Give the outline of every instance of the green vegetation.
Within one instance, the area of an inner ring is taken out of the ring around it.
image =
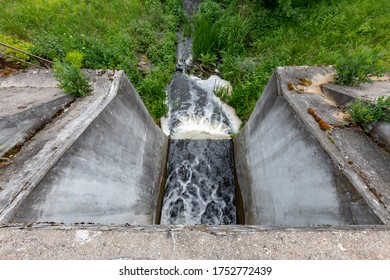
[[[383,121],[390,122],[390,97],[386,98],[382,96],[376,100],[373,104],[369,104],[362,101],[358,99],[356,102],[349,107],[348,111],[351,116],[354,123],[358,124],[367,132],[370,130],[369,126],[378,122]]]
[[[194,19],[195,28],[194,35],[194,55],[198,62],[204,64],[204,57],[215,57],[214,63],[224,79],[230,80],[234,90],[227,103],[235,108],[238,115],[244,121],[248,119],[257,101],[276,66],[297,65],[330,65],[336,64],[344,69],[339,72],[340,82],[346,77],[358,75],[353,81],[366,82],[368,73],[376,75],[390,69],[390,35],[388,28],[390,21],[388,14],[390,7],[390,0],[358,0],[354,1],[344,0],[337,1],[327,0],[320,1],[308,0],[205,0],[201,3],[198,15]],[[346,63],[342,63],[344,56]]]
[[[191,23],[185,16],[182,7],[182,0],[113,0],[109,1],[71,0],[8,0],[0,4],[0,39],[13,44],[19,44],[23,49],[52,60],[63,61],[67,53],[75,51],[83,54],[82,68],[100,68],[123,69],[132,81],[154,118],[158,118],[166,114],[165,91],[174,70],[176,33],[180,24],[185,23],[184,30],[185,35],[194,34],[194,57],[205,72],[219,69],[222,77],[233,84],[233,95],[224,95],[228,104],[233,106],[241,119],[247,120],[276,66],[295,65],[337,65],[339,83],[367,82],[370,74],[376,75],[390,69],[390,33],[388,33],[390,1],[386,0],[245,0],[202,0],[199,11]]]
[[[27,52],[32,46],[33,45],[29,43],[19,39],[15,37],[5,35],[0,33],[0,42],[4,43],[5,44],[10,45],[19,49]],[[19,59],[26,60],[30,58],[29,56],[20,52],[18,52],[9,48],[6,48],[2,46],[0,46],[0,52],[10,55]]]
[[[72,94],[74,98],[83,97],[87,95],[91,90],[89,83],[89,79],[80,69],[82,65],[83,58],[83,54],[81,52],[74,51],[67,53],[67,54],[64,62],[56,61],[53,67],[53,74],[55,78],[59,81],[59,87],[63,89],[66,92]]]
[[[378,77],[383,76],[387,69],[384,64],[384,54],[379,53],[377,50],[370,50],[362,49],[354,52],[347,56],[340,57],[336,62],[335,67],[337,75],[336,78],[338,84],[345,85],[359,86],[362,83],[372,83],[370,76],[373,75]]]
[[[171,79],[171,74],[174,70],[176,35],[176,30],[184,17],[181,0],[92,0],[12,0],[1,1],[0,10],[0,40],[15,46],[11,39],[23,44],[22,48],[35,54],[54,61],[63,61],[67,53],[74,51],[82,53],[83,57],[82,67],[96,69],[102,68],[121,69],[125,71],[140,94],[154,118],[158,118],[166,113],[165,97],[165,88]],[[139,67],[140,57],[147,57],[149,68],[143,68]]]

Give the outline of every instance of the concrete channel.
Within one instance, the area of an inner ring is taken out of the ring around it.
[[[383,146],[356,128],[343,126],[344,109],[320,87],[329,82],[334,72],[331,67],[280,67],[272,76],[250,119],[233,140],[236,180],[241,193],[245,223],[241,225],[226,225],[172,226],[154,225],[159,219],[162,195],[160,189],[164,182],[169,140],[153,121],[135,90],[122,71],[109,72],[89,71],[94,92],[91,96],[74,102],[21,147],[19,154],[0,171],[0,258],[196,258],[218,258],[222,256],[211,251],[224,248],[228,241],[239,254],[230,250],[222,258],[317,258],[321,259],[338,258],[390,258],[388,248],[373,245],[377,242],[388,243],[390,216],[389,212],[390,194],[390,156]],[[9,92],[6,85],[11,79],[26,83],[31,77],[31,73],[24,73],[0,79],[1,92]],[[307,112],[311,107],[331,129],[322,129],[317,121]],[[56,257],[50,251],[57,246],[67,246],[71,243],[77,247],[64,251]],[[102,242],[112,249],[110,254],[106,254],[96,246]],[[200,251],[193,247],[191,252],[179,251],[190,244],[198,244]],[[124,244],[118,252],[112,250],[118,240]],[[325,241],[319,245],[326,253],[320,253],[315,245],[319,239]],[[366,251],[355,246],[356,242],[365,243]],[[275,245],[266,246],[262,238]],[[23,252],[13,251],[20,247],[26,248]],[[83,242],[81,233],[89,235]],[[288,245],[289,239],[299,243]],[[168,243],[158,241],[168,237]],[[48,74],[37,71],[36,76]],[[68,244],[63,238],[74,240]],[[202,246],[201,241],[213,245]],[[83,245],[87,253],[81,255]],[[30,252],[35,245],[39,250]]]

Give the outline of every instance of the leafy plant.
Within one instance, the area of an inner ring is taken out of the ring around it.
[[[59,81],[59,87],[63,89],[67,93],[71,93],[74,98],[83,97],[87,95],[91,90],[89,83],[89,79],[81,70],[83,55],[82,53],[75,51],[67,53],[67,54],[64,62],[58,61],[54,63],[53,70],[53,74],[55,78]]]
[[[358,99],[349,107],[348,111],[352,118],[353,122],[359,124],[367,133],[370,129],[370,125],[374,124],[380,121],[390,122],[390,97],[385,98],[384,95],[376,100],[373,104],[369,104],[362,101]]]
[[[383,60],[384,55],[375,50],[362,49],[364,50],[358,50],[349,55],[345,57],[340,57],[336,62],[335,66],[337,83],[341,85],[348,85],[357,86],[363,83],[372,83],[372,80],[370,79],[370,75],[378,76],[382,76],[386,71]]]
[[[215,67],[216,65],[216,61],[217,59],[215,54],[205,53],[207,54],[201,54],[199,59],[201,63],[202,66],[211,67]]]

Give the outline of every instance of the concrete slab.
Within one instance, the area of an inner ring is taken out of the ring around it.
[[[342,86],[335,84],[326,84],[322,85],[323,92],[328,95],[333,99],[334,99],[339,106],[347,106],[349,102],[353,101],[357,98],[361,99],[368,102],[374,102],[377,98],[381,96],[390,97],[390,81],[379,81],[371,84],[367,83],[361,85],[357,87],[353,86]]]
[[[150,260],[162,259],[173,260],[178,259],[243,260],[247,259],[264,260],[380,260],[390,259],[390,232],[388,227],[367,227],[331,228],[271,228],[243,226],[193,227],[164,226],[118,227],[74,226],[43,226],[37,228],[33,225],[24,225],[0,229],[0,259],[58,259],[62,260],[71,259],[87,260],[106,259]]]
[[[390,205],[390,156],[386,151],[373,143],[372,140],[359,130],[351,129],[339,129],[335,128],[332,132],[335,142],[341,153],[348,162],[351,167],[356,169],[358,173],[369,187],[375,188],[379,201],[381,201],[386,205]]]
[[[0,78],[0,99],[2,100],[0,104],[0,145],[2,148],[0,151],[0,156],[4,155],[11,148],[18,144],[22,144],[30,134],[35,132],[41,126],[46,123],[61,109],[71,102],[72,98],[70,95],[65,95],[63,91],[56,86],[56,81],[51,75],[49,71],[37,70],[19,72],[5,78]]]

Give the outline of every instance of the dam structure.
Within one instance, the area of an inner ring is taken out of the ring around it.
[[[389,78],[359,87],[338,86],[333,79],[335,72],[332,66],[320,67],[300,66],[276,68],[247,122],[243,125],[232,109],[213,94],[219,87],[231,92],[230,83],[214,75],[204,80],[188,74],[192,66],[191,37],[184,38],[180,30],[176,68],[167,90],[168,113],[159,127],[149,114],[141,98],[123,71],[101,70],[85,70],[93,90],[87,97],[74,100],[59,88],[50,70],[31,69],[0,78],[0,255],[0,259],[120,259],[390,259],[390,125],[385,122],[375,124],[369,133],[345,122],[348,106],[358,98],[370,103],[382,96],[390,96]],[[189,1],[184,1],[189,14],[194,8]]]
[[[77,235],[79,231],[102,234],[102,238],[114,230],[119,236],[126,235],[137,236],[142,228],[142,238],[174,230],[171,236],[201,236],[207,240],[216,234],[232,238],[250,233],[262,237],[266,228],[268,238],[291,233],[306,239],[313,235],[326,237],[329,230],[366,238],[372,235],[378,238],[387,238],[389,219],[389,154],[381,143],[385,143],[387,123],[380,123],[374,129],[372,139],[359,129],[342,126],[343,118],[342,102],[346,102],[344,96],[353,99],[371,92],[387,95],[389,82],[378,82],[358,88],[341,87],[327,82],[334,72],[331,67],[279,67],[271,78],[249,120],[231,141],[228,134],[214,139],[168,138],[152,119],[127,77],[120,71],[89,71],[93,93],[88,97],[74,101],[59,90],[49,71],[33,70],[0,78],[0,93],[15,105],[2,106],[1,131],[19,131],[1,134],[3,143],[13,143],[9,146],[1,145],[3,158],[16,142],[8,135],[17,135],[21,140],[18,153],[2,164],[0,178],[0,201],[1,235],[3,239],[11,234],[37,234],[43,238],[45,232],[61,236],[61,230],[71,231]],[[176,197],[178,190],[165,198],[167,203],[173,202],[170,215],[163,214],[163,190],[179,184],[178,189],[186,183],[187,191]],[[303,78],[313,81],[301,94],[288,88],[288,83],[297,83]],[[324,131],[308,111],[309,107],[333,128]],[[238,221],[233,215],[239,195],[244,219]],[[192,198],[188,204],[204,203],[188,212],[176,211],[184,208],[186,198]],[[212,186],[234,186],[235,200],[230,192],[222,192]],[[18,93],[31,94],[31,99],[18,99]],[[37,91],[48,93],[33,100]],[[212,155],[210,163],[203,158],[204,154]],[[256,251],[241,255],[253,258]],[[47,110],[49,101],[57,110]],[[215,184],[210,187],[210,178],[217,178]],[[149,257],[156,258],[154,250],[148,252]],[[199,215],[206,207],[209,215]],[[211,192],[212,201],[205,196]],[[289,228],[289,233],[284,233],[283,228]]]

